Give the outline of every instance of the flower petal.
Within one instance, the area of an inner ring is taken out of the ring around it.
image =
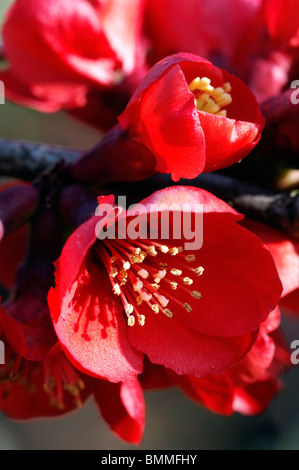
[[[137,379],[125,383],[113,384],[106,381],[102,381],[95,383],[94,388],[95,399],[100,409],[102,415],[112,430],[116,435],[124,440],[133,444],[140,444],[143,434],[145,422],[145,404],[141,387]]]
[[[127,326],[123,316],[122,306],[115,299],[110,292],[111,289],[106,271],[101,267],[95,264],[88,267],[88,271],[82,268],[70,285],[61,292],[58,276],[56,290],[52,289],[49,293],[48,301],[54,323],[54,327],[62,348],[73,364],[80,370],[91,375],[107,379],[113,382],[132,380],[142,371],[142,356],[132,348],[127,339]]]

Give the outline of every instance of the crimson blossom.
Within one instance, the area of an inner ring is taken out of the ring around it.
[[[155,238],[122,237],[98,239],[96,233],[108,226],[116,228],[106,217],[96,215],[83,224],[69,237],[56,264],[56,287],[49,291],[48,301],[54,327],[62,349],[74,366],[84,373],[114,382],[135,380],[142,371],[144,356],[153,364],[163,365],[177,374],[199,377],[222,373],[240,361],[251,348],[257,337],[260,326],[276,306],[281,295],[281,284],[271,255],[259,239],[238,224],[243,217],[226,204],[206,191],[197,188],[176,186],[158,191],[127,212],[121,212],[118,221],[128,228],[137,223],[135,217],[141,206],[145,211],[136,226],[147,224],[153,217],[157,222]],[[166,241],[160,231],[165,215],[170,216],[170,230],[178,230],[178,220],[188,216],[194,225],[198,212],[203,216],[203,246],[186,247],[191,237],[183,233],[171,233]],[[178,215],[179,219],[171,219],[169,206],[174,203]],[[100,203],[111,203],[111,197],[101,197]]]
[[[48,355],[41,361],[30,361],[18,354],[3,335],[0,328],[0,337],[5,345],[5,364],[0,366],[0,410],[12,419],[27,421],[36,418],[50,418],[62,416],[75,411],[82,407],[89,399],[93,399],[102,417],[113,433],[120,438],[130,443],[139,444],[142,438],[145,424],[145,406],[142,389],[138,380],[130,381],[126,383],[112,384],[104,380],[92,379],[76,370],[61,350],[57,342]],[[17,328],[14,336],[22,341]]]
[[[191,375],[179,376],[172,371],[161,366],[153,365],[147,362],[141,378],[142,387],[146,390],[156,390],[176,386],[190,399],[218,414],[229,416],[236,412],[245,415],[254,416],[263,413],[273,399],[283,388],[281,376],[290,366],[290,352],[280,328],[280,313],[277,307],[261,325],[257,339],[250,350],[239,363],[221,374],[214,374],[199,378]]]
[[[93,120],[93,114],[98,113],[98,122],[101,116],[105,125],[110,118],[115,123],[115,113],[110,109],[117,105],[111,93],[109,106],[109,94],[112,89],[120,102],[124,93],[126,101],[130,81],[139,76],[144,67],[142,42],[139,38],[143,0],[122,1],[116,0],[101,1],[75,0],[48,0],[16,0],[7,13],[3,28],[4,55],[10,65],[0,75],[5,84],[7,98],[19,104],[44,112],[55,112],[61,109],[72,110],[81,109],[82,117]],[[119,85],[128,80],[122,91]]]
[[[143,179],[157,172],[171,174],[174,181],[184,178],[192,179],[202,172],[217,170],[229,166],[244,158],[259,142],[264,124],[264,119],[254,96],[245,84],[236,77],[214,65],[204,58],[190,54],[180,53],[163,59],[149,71],[136,90],[124,111],[118,118],[119,125],[111,129],[97,146],[77,161],[72,168],[74,179],[96,182]]]
[[[289,85],[293,65],[299,60],[299,49],[298,45],[299,23],[298,5],[296,0],[224,0],[220,2],[216,0],[187,0],[183,3],[179,0],[166,0],[162,3],[157,0],[148,0],[145,14],[144,27],[145,33],[148,37],[151,45],[149,49],[149,60],[154,62],[169,54],[184,51],[204,56],[216,64],[233,72],[246,82],[257,98],[260,103],[280,93],[283,89]]]

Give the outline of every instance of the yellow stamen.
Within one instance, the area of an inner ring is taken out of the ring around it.
[[[221,108],[226,107],[232,103],[232,97],[230,93],[232,89],[230,82],[223,83],[223,87],[218,87],[214,88],[211,84],[211,80],[206,77],[201,78],[197,76],[189,85],[189,90],[194,94],[195,98],[195,102],[197,110],[217,115],[227,117],[227,111]]]
[[[187,303],[184,303],[183,306],[188,312],[191,312],[192,311],[192,307]]]
[[[200,266],[195,269],[195,273],[197,276],[201,276],[203,274],[204,270],[205,269],[201,266]]]
[[[163,312],[167,317],[171,318],[173,317],[173,313],[168,309],[164,309]]]
[[[134,326],[135,322],[135,317],[132,315],[130,315],[127,320],[128,327],[129,326]]]
[[[191,296],[197,299],[201,299],[201,297],[202,297],[200,292],[196,291],[192,291],[191,295],[193,295]]]
[[[154,313],[158,314],[159,312],[159,306],[157,304],[153,304],[152,307],[152,311],[153,309]]]
[[[172,274],[175,276],[180,276],[182,273],[182,271],[178,269],[174,268],[175,269],[171,269],[170,273],[171,271],[171,275]]]
[[[193,254],[189,254],[191,255],[187,255],[185,258],[186,262],[192,262],[196,260],[196,256]]]

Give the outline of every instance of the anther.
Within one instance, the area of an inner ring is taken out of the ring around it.
[[[135,322],[135,317],[132,315],[130,315],[127,320],[128,327],[129,326],[134,326]]]
[[[164,309],[163,312],[167,317],[171,318],[173,317],[173,313],[168,309]]]
[[[157,252],[154,246],[152,245],[147,248],[147,253],[151,256],[157,256],[158,253]]]
[[[232,98],[230,93],[232,89],[231,84],[227,82],[223,84],[223,87],[218,87],[214,88],[211,84],[211,80],[206,77],[201,78],[197,77],[189,84],[189,90],[194,94],[196,107],[198,111],[201,111],[222,116],[226,116],[226,110],[223,110],[222,108],[232,103]]]
[[[196,260],[196,256],[193,254],[189,254],[191,255],[187,255],[185,258],[186,262],[192,262]]]
[[[129,304],[127,304],[125,308],[125,311],[127,315],[129,315],[133,313],[134,309],[133,305]]]
[[[194,291],[191,292],[192,297],[196,298],[197,299],[201,299],[202,296],[200,292],[194,290]]]
[[[177,276],[181,276],[182,272],[181,270],[174,268],[175,269],[171,269],[171,271],[170,271],[172,275]]]
[[[192,311],[192,307],[187,303],[184,303],[183,306],[188,312],[191,312]]]
[[[145,322],[145,316],[143,315],[138,315],[138,323],[140,326],[144,326]]]
[[[195,273],[197,276],[201,276],[203,274],[204,270],[205,269],[201,266],[200,266],[195,269]]]
[[[115,284],[113,287],[113,290],[114,294],[119,295],[121,294],[121,290],[119,284]]]
[[[157,304],[153,304],[152,307],[151,307],[154,312],[154,313],[158,314],[160,309],[159,310],[159,306]]]
[[[191,278],[187,277],[186,276],[183,280],[183,282],[184,284],[189,286],[193,284],[193,280]]]

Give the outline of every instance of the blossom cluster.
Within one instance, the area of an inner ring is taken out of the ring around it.
[[[32,181],[13,178],[0,179],[0,282],[4,293],[0,307],[0,338],[5,346],[5,363],[0,365],[0,409],[10,417],[20,419],[61,416],[93,399],[110,429],[123,440],[138,445],[142,439],[146,422],[144,391],[174,386],[201,405],[216,413],[254,415],[263,412],[283,386],[282,375],[290,365],[290,354],[280,325],[281,307],[299,313],[299,232],[286,233],[240,213],[229,204],[200,186],[199,174],[227,171],[253,175],[260,181],[268,182],[268,176],[262,173],[263,163],[289,166],[298,156],[298,109],[289,99],[299,66],[299,15],[295,0],[184,0],[18,0],[8,10],[3,27],[3,57],[5,64],[0,73],[9,101],[45,113],[64,111],[99,130],[99,143],[73,162],[57,166]],[[201,232],[202,244],[189,249],[186,231],[174,236],[176,224],[186,218]],[[155,236],[132,236],[132,231],[125,229],[126,237],[119,236],[119,227],[137,226],[155,220]],[[114,199],[124,187],[133,204],[128,210],[117,205]],[[162,236],[162,222],[166,216],[171,229],[167,238]],[[108,227],[113,228],[114,238],[96,236]],[[202,221],[200,229],[195,225],[198,210]],[[146,195],[144,181],[153,189]],[[98,207],[107,207],[105,215]],[[176,215],[170,209],[175,204]]]

